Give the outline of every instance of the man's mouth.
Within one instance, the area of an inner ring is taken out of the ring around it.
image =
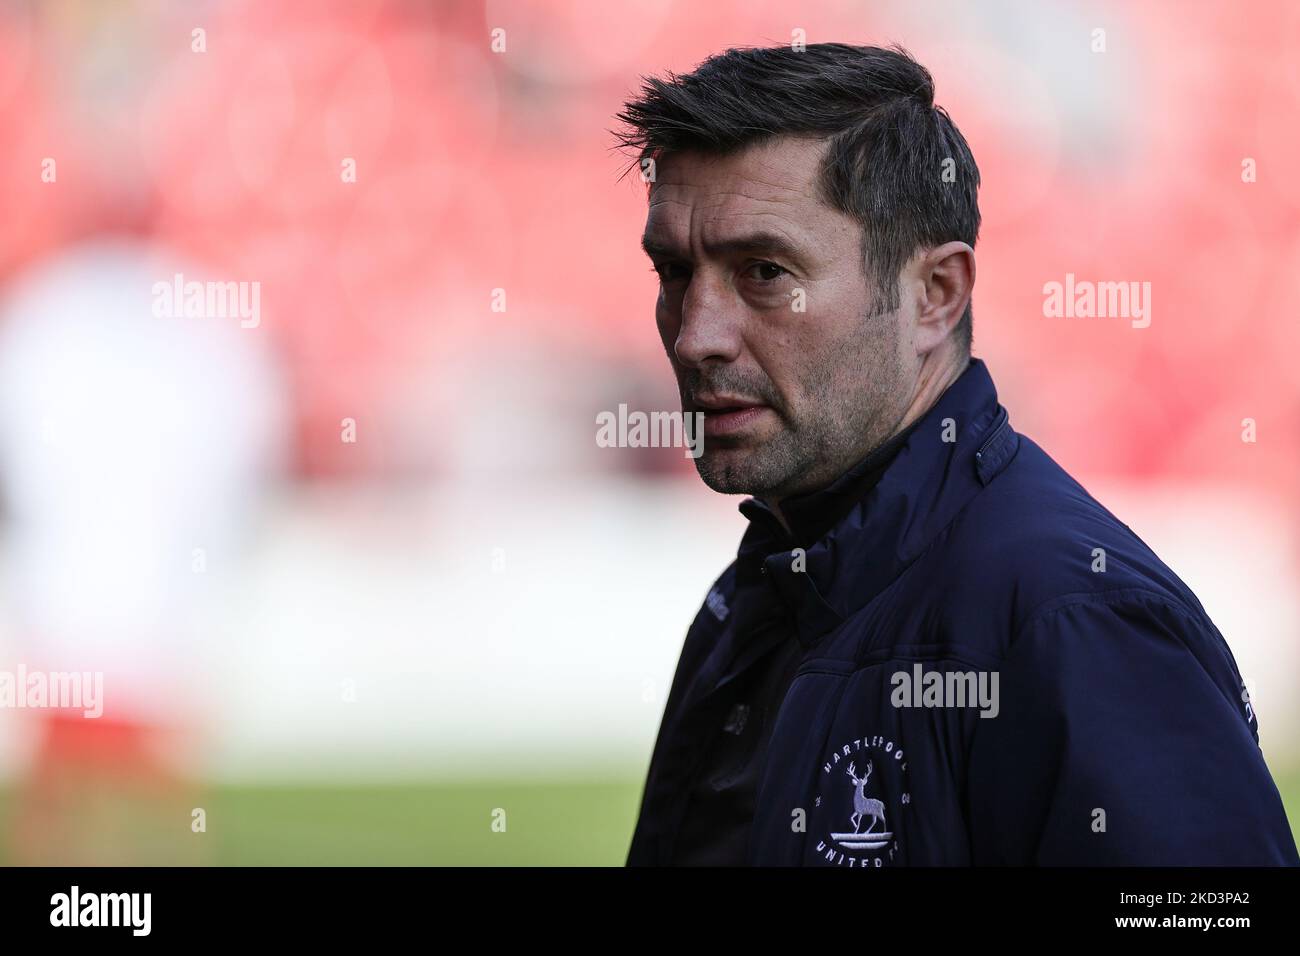
[[[768,416],[776,414],[771,407],[760,401],[731,396],[706,394],[699,394],[693,398],[697,410],[704,413],[704,433],[706,438],[715,438],[737,436],[759,424]]]

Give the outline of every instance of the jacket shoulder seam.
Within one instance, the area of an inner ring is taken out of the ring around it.
[[[1081,605],[1113,605],[1135,597],[1151,599],[1203,625],[1206,623],[1201,615],[1194,612],[1183,602],[1168,594],[1149,587],[1130,585],[1099,591],[1085,591],[1073,592],[1047,599],[1028,612],[1014,631],[1008,650],[1016,644],[1027,630],[1040,623],[1046,618],[1063,610]]]

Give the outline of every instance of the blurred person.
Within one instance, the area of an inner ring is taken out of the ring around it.
[[[709,59],[688,75],[651,78],[618,116],[649,190],[643,246],[660,278],[655,318],[687,415],[704,414],[699,476],[715,492],[752,495],[739,506],[749,523],[735,560],[712,586],[685,639],[649,767],[628,865],[1298,865],[1296,844],[1258,742],[1258,724],[1232,653],[1194,594],[1128,527],[1097,502],[1035,443],[1013,429],[985,361],[971,356],[979,171],[966,141],[934,97],[932,76],[903,50],[817,43],[804,48],[734,49]]]
[[[0,471],[11,610],[5,630],[15,638],[0,650],[0,670],[38,687],[80,678],[70,694],[30,693],[14,712],[0,707],[0,719],[27,718],[36,743],[18,795],[10,842],[17,862],[28,864],[193,862],[200,854],[191,810],[201,806],[177,754],[193,754],[204,743],[205,676],[201,671],[202,618],[221,600],[263,483],[275,466],[283,423],[277,376],[263,338],[246,320],[203,313],[173,300],[177,276],[200,279],[201,273],[135,241],[121,239],[67,250],[15,279],[0,316]]]

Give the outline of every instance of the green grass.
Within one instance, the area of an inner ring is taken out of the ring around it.
[[[225,787],[212,795],[208,829],[214,837],[215,862],[247,864],[514,865],[621,865],[625,859],[640,795],[639,780],[595,783],[475,783],[354,789]]]
[[[117,859],[111,850],[101,859],[88,862],[203,863],[219,865],[570,865],[621,866],[625,859],[640,796],[640,778],[519,783],[493,781],[356,787],[314,785],[292,786],[225,786],[212,788],[197,798],[207,813],[207,832],[191,834],[186,813],[171,814],[164,838],[159,827],[146,824],[153,847],[144,859]],[[1275,776],[1294,832],[1300,842],[1300,767]],[[6,839],[10,835],[12,800],[0,791],[0,862],[9,862]],[[140,844],[129,830],[117,836],[116,846]],[[493,829],[494,811],[504,810],[504,832]],[[83,818],[85,828],[98,834],[101,823]]]
[[[222,786],[186,796],[185,804],[149,805],[131,794],[89,797],[71,810],[78,837],[34,854],[42,862],[65,864],[108,863],[250,865],[562,865],[621,866],[625,860],[640,798],[639,778],[593,781],[521,782],[476,782],[374,786]],[[14,799],[0,790],[0,863],[10,863]],[[206,814],[206,832],[191,833],[189,804],[201,806]],[[67,844],[94,849],[67,851]]]

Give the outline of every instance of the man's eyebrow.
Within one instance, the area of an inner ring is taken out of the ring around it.
[[[641,244],[643,250],[647,256],[669,258],[679,255],[675,246],[671,246],[655,239],[648,235],[642,235]]]
[[[705,244],[706,251],[713,255],[744,253],[772,254],[799,261],[803,258],[801,250],[787,237],[779,233],[767,231],[759,231]],[[661,242],[646,234],[641,241],[642,249],[650,256],[686,258],[676,246]]]

